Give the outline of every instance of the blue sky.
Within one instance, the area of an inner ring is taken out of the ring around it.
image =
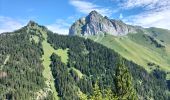
[[[120,19],[129,24],[142,26],[145,27],[158,27],[163,28],[170,29],[170,0],[0,0],[0,32],[12,31],[21,27],[27,24],[29,20],[33,20],[42,25],[46,26],[51,30],[60,34],[68,34],[68,30],[72,23],[74,22],[81,17],[83,17],[87,15],[90,11],[95,10],[102,14],[104,16],[108,16],[109,18],[116,19]]]

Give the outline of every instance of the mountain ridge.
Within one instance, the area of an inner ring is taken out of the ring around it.
[[[72,25],[69,30],[69,35],[96,35],[100,33],[109,34],[116,36],[120,36],[127,35],[129,33],[136,33],[137,27],[125,24],[125,23],[122,22],[124,21],[118,20],[110,19],[107,17],[106,16],[104,17],[96,11],[94,11],[96,10],[92,11],[85,17],[81,18]]]

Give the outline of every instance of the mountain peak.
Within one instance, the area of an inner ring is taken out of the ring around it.
[[[30,20],[27,25],[28,26],[33,26],[38,25],[35,21],[31,20]]]
[[[134,33],[135,32],[135,28],[131,26],[124,23],[122,22],[124,21],[110,19],[107,17],[106,16],[104,17],[96,11],[94,10],[95,11],[91,11],[87,17],[86,15],[85,19],[83,18],[82,18],[74,23],[71,27],[69,31],[69,35],[78,35],[82,36],[87,35],[93,35],[102,34],[100,33],[104,34],[107,33],[105,34],[110,34],[116,36],[120,36],[125,35],[132,32]]]
[[[48,29],[44,26],[40,25],[34,21],[32,20],[30,20],[27,25],[27,27],[32,28],[37,28],[40,27],[38,28]]]
[[[99,13],[95,10],[92,10],[90,13],[92,14],[93,13]]]
[[[85,18],[88,20],[98,20],[103,18],[103,16],[99,13],[96,11],[94,10],[90,12],[89,15]]]
[[[89,15],[99,15],[99,13],[95,10],[94,10],[90,12]]]

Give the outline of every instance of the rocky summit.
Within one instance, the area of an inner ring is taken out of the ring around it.
[[[129,33],[134,33],[136,32],[136,28],[134,26],[128,25],[124,23],[120,20],[109,19],[109,18],[105,16],[105,17],[100,14],[96,11],[93,11],[89,13],[89,15],[76,21],[71,27],[69,31],[69,35],[77,35],[81,36],[94,35],[101,34],[101,33],[114,35],[115,36],[120,36],[125,35]]]

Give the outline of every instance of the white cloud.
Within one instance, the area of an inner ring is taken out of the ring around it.
[[[8,17],[4,16],[0,16],[0,24],[1,22],[0,27],[0,33],[5,32],[10,32],[20,28],[24,26],[25,24],[23,21]]]
[[[59,19],[53,24],[47,25],[47,28],[52,31],[56,33],[64,35],[68,35],[69,31],[70,24],[66,21],[68,20],[66,19],[67,20]],[[70,18],[71,17],[68,18],[69,20]]]
[[[95,10],[105,16],[111,16],[112,13],[117,11],[113,11],[108,8],[99,6],[99,5],[94,4],[90,2],[79,0],[70,0],[70,4],[74,6],[74,8],[75,6],[77,10],[82,13],[87,14],[94,10]]]
[[[127,0],[125,1],[121,4],[120,4],[123,9],[131,9],[133,11],[134,8],[137,7],[141,7],[145,9],[144,11],[138,14],[129,16],[125,18],[124,19],[125,22],[135,25],[137,25],[145,27],[158,27],[163,28],[170,29],[170,9],[169,11],[170,7],[170,0]]]
[[[69,28],[62,27],[61,25],[53,24],[49,25],[47,25],[47,28],[52,31],[56,33],[64,35],[68,35]]]
[[[124,1],[120,0],[116,0],[120,2],[120,4],[118,5],[120,5],[122,9],[132,9],[136,7],[141,7],[145,9],[145,10],[149,10],[160,9],[166,7],[170,7],[170,0],[122,0]]]
[[[128,8],[141,7],[148,6],[148,7],[156,4],[159,0],[123,0],[123,3],[119,4],[124,8]],[[120,1],[122,0],[117,0]]]
[[[156,10],[147,11],[143,13],[141,13],[137,15],[133,15],[128,17],[124,19],[124,21],[131,24],[138,25],[145,27],[158,27],[163,28],[170,29],[170,22],[169,24],[170,20],[170,13],[169,9],[161,9],[160,11]]]

